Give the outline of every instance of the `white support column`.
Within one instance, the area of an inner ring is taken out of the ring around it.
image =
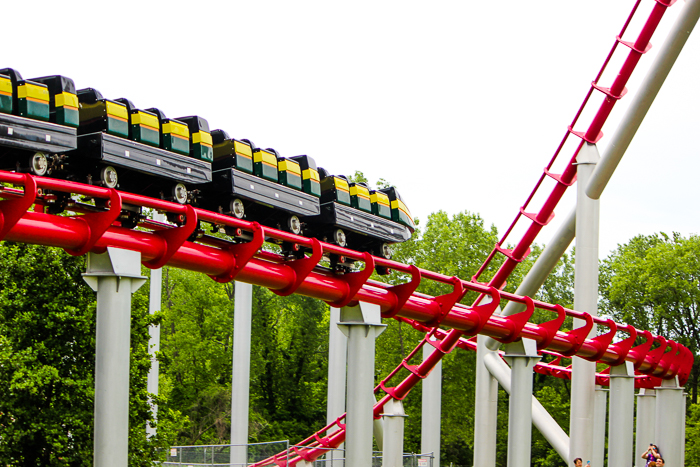
[[[477,342],[476,380],[475,397],[475,409],[474,416],[475,420],[474,435],[474,467],[496,467],[496,446],[498,399],[498,382],[485,365],[485,358],[486,354],[496,355],[488,349],[486,340],[491,338],[483,335],[477,335]]]
[[[577,180],[575,283],[574,308],[578,311],[583,311],[597,317],[598,285],[598,248],[599,226],[599,200],[594,200],[588,197],[585,192],[590,176],[600,158],[597,148],[594,144],[584,143],[577,157]],[[595,362],[590,362],[574,356],[572,366],[570,433],[570,462],[579,457],[583,459],[584,464],[593,458],[593,420],[595,392]],[[583,325],[582,320],[574,320],[574,329]],[[589,334],[589,336],[595,335],[595,325]]]
[[[656,442],[655,434],[656,418],[656,392],[652,389],[641,389],[637,397],[636,431],[635,454],[635,467],[645,467],[647,461],[640,456],[648,449],[649,445]]]
[[[632,455],[633,450],[634,406],[634,370],[632,362],[626,362],[621,365],[610,367],[610,412],[608,450],[608,464],[612,466],[627,466],[635,464]]]
[[[151,367],[148,374],[147,383],[147,389],[148,393],[158,396],[159,387],[159,362],[155,354],[160,351],[160,325],[149,326],[149,345],[148,350],[151,363]],[[149,313],[153,314],[161,310],[162,290],[162,268],[152,269],[150,273],[149,290]],[[146,430],[148,438],[156,434],[156,428],[147,423]],[[153,220],[158,221],[165,221],[166,215],[156,212],[152,216]],[[149,402],[155,420],[157,418],[157,413],[158,407],[154,404],[149,395]]]
[[[86,272],[82,277],[97,294],[96,354],[95,371],[94,467],[126,467],[128,462],[129,399],[130,330],[131,302],[132,294],[145,283],[146,279],[141,273],[141,254],[138,252],[109,247],[106,253],[101,254],[89,253]]]
[[[681,420],[685,420],[683,393],[683,389],[678,382],[678,377],[668,380],[663,380],[661,386],[656,388],[656,424],[655,443],[658,447],[661,455],[664,459],[667,466],[682,466],[683,453],[685,445]]]
[[[593,455],[591,459],[591,465],[596,466],[603,466],[605,458],[606,421],[607,409],[607,402],[608,390],[600,386],[596,386],[595,391],[595,401],[593,450]]]
[[[384,413],[382,413],[384,424],[383,455],[382,467],[403,467],[404,423],[406,416],[402,401],[391,399],[384,406]]]
[[[374,371],[375,343],[376,337],[384,331],[386,325],[381,324],[381,311],[378,305],[361,302],[356,307],[342,307],[340,314],[340,321],[338,325],[348,339],[348,358],[346,434],[346,467],[365,467],[372,464],[373,409],[370,397],[374,386]]]
[[[422,408],[421,431],[421,453],[427,453],[432,452],[434,456],[433,467],[440,467],[441,418],[442,369],[442,360],[433,369],[429,375],[422,382]],[[423,358],[424,360],[432,354],[434,348],[429,345],[424,345],[423,350]]]
[[[505,346],[505,357],[511,368],[511,389],[509,403],[508,454],[507,461],[508,467],[529,467],[531,459],[532,411],[533,367],[542,358],[538,355],[535,341],[528,339],[523,339]]]
[[[150,338],[148,351],[151,362],[151,367],[148,374],[147,385],[147,389],[148,393],[158,396],[159,387],[159,362],[155,354],[160,351],[160,325],[151,325],[149,329]],[[150,273],[149,296],[149,312],[153,314],[161,309],[162,277],[162,268],[152,269]],[[156,428],[147,423],[146,429],[148,438],[156,434]],[[157,414],[158,406],[154,404],[149,395],[149,401],[154,418],[157,419]]]
[[[384,444],[384,423],[382,418],[373,418],[373,430],[374,442],[376,446],[380,449]],[[373,392],[370,396],[370,401],[373,407],[376,404],[377,400]]]
[[[567,435],[536,398],[531,397],[532,415],[532,421],[535,426],[560,456],[565,461],[569,456],[569,438]],[[507,393],[511,394],[511,371],[507,364],[502,360],[498,354],[492,352],[485,355],[484,362],[488,370],[497,380]]]
[[[338,417],[345,413],[347,360],[347,338],[343,333],[338,326],[340,319],[340,308],[330,307],[329,336],[328,386],[327,391],[327,426],[336,421]],[[344,444],[340,444],[337,451],[331,451],[326,454],[326,459],[331,462],[335,459],[338,459],[339,466],[344,455],[342,451]]]
[[[685,417],[686,413],[686,406],[688,394],[684,392],[682,396],[682,408],[681,412],[683,416],[677,421],[681,424],[681,438],[683,441],[683,446],[681,452],[681,461],[679,465],[684,466],[685,464],[685,450],[686,428],[686,422]]]
[[[231,438],[230,463],[235,466],[242,466],[247,465],[247,455],[249,412],[250,359],[252,316],[252,300],[253,290],[250,284],[235,281],[234,316],[232,374],[231,417]]]
[[[658,50],[656,58],[645,76],[643,81],[639,84],[617,129],[608,141],[605,156],[596,169],[588,184],[587,195],[595,199],[599,198],[636,133],[687,40],[700,16],[700,0],[688,0],[678,6],[682,9],[676,21]]]

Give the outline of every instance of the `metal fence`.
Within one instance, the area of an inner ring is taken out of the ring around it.
[[[290,446],[288,440],[265,443],[256,443],[245,445],[215,445],[177,446],[171,447],[168,453],[167,460],[161,463],[162,466],[194,467],[201,466],[212,466],[243,467],[269,458],[278,453],[286,451],[290,457],[294,457],[295,448],[300,449],[304,446]],[[314,467],[345,467],[344,450],[338,449],[332,449],[325,455],[310,464]],[[403,467],[433,467],[433,453],[422,454],[410,453],[405,453],[403,457]],[[232,449],[247,449],[248,464],[230,463]],[[382,467],[382,452],[374,451],[372,459],[372,467]]]
[[[289,451],[290,447],[288,440],[279,441],[264,443],[253,443],[246,445],[207,445],[185,446],[174,446],[170,448],[167,454],[166,460],[160,464],[163,466],[176,466],[181,467],[210,466],[242,467],[267,459],[280,452]],[[231,453],[232,449],[247,449],[247,463],[243,464],[237,463],[231,463]]]

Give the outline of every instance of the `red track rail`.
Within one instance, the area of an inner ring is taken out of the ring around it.
[[[638,6],[637,2],[560,146],[511,226],[471,281],[450,277],[297,236],[219,214],[132,194],[76,183],[0,171],[0,182],[9,183],[24,189],[3,188],[0,195],[0,239],[61,247],[76,255],[117,247],[141,252],[144,264],[152,269],[166,265],[202,272],[221,282],[238,280],[266,287],[281,295],[298,293],[324,300],[338,308],[355,301],[363,301],[379,305],[385,318],[393,317],[411,321],[414,326],[434,329],[397,369],[377,387],[387,393],[375,406],[374,413],[377,418],[390,398],[403,399],[418,382],[425,378],[441,358],[455,348],[472,345],[463,336],[488,335],[502,342],[511,342],[522,337],[535,340],[539,348],[564,357],[575,356],[616,366],[630,360],[639,374],[659,378],[678,377],[683,385],[687,381],[694,357],[686,347],[646,331],[640,332],[630,325],[621,325],[583,313],[500,291],[507,278],[527,254],[538,233],[553,217],[554,209],[566,190],[575,180],[575,159],[584,142],[597,142],[602,136],[601,129],[617,100],[625,94],[624,87],[640,58],[650,47],[649,40],[671,2],[657,1],[637,40],[631,44],[620,39]],[[304,441],[306,448],[264,461],[280,465],[294,464],[302,459],[312,460],[344,441],[345,431],[341,419]],[[177,226],[152,222],[143,224],[144,230],[132,230],[121,227],[118,219],[124,203],[168,212],[180,220]],[[266,238],[295,242],[312,250],[313,255],[300,260],[290,261],[260,249]],[[105,210],[74,203],[67,208],[83,214],[70,217],[48,214],[47,209],[61,192],[100,200]],[[234,243],[198,234],[199,221],[251,232],[253,240],[248,243]],[[339,276],[317,266],[324,253],[334,253],[365,262],[365,269]],[[610,88],[602,88],[597,82],[619,42],[631,48],[628,57]],[[594,89],[605,93],[605,99],[587,130],[580,133],[573,128]],[[368,280],[376,264],[409,274],[411,282],[392,287]],[[581,142],[561,175],[552,174],[550,170],[570,134],[580,137]],[[538,213],[524,212],[546,176],[555,180],[556,185]],[[414,293],[420,282],[427,279],[452,285],[453,291],[438,298]],[[506,238],[523,215],[532,221],[530,226],[512,251],[503,247]],[[505,254],[505,261],[488,284],[475,282],[497,253]],[[492,314],[502,301],[515,301],[526,305],[526,311],[507,317]],[[550,321],[539,325],[528,321],[535,309],[548,310],[556,316]],[[586,326],[565,332],[559,329],[567,315],[585,320]],[[417,366],[408,363],[426,343],[435,347],[435,351]],[[480,293],[480,297],[471,308],[458,303],[468,290]],[[410,375],[393,388],[387,385],[402,367],[409,370]],[[594,323],[607,327],[608,331],[591,339],[586,338]],[[567,371],[544,365],[539,368],[562,375]],[[618,342],[612,342],[620,330],[627,336]],[[645,337],[644,344],[633,346],[639,334]],[[433,342],[428,337],[438,333],[441,338]],[[448,332],[438,330],[438,325],[451,328]]]
[[[627,93],[625,86],[640,59],[651,48],[650,39],[667,10],[676,0],[655,0],[655,5],[635,41],[628,42],[621,40],[642,0],[638,0],[633,8],[566,133],[550,162],[545,168],[535,187],[510,226],[472,279],[475,284],[497,253],[504,254],[505,260],[492,279],[485,285],[490,290],[480,296],[470,310],[478,312],[491,307],[479,304],[485,296],[491,295],[491,303],[497,305],[498,290],[504,287],[507,279],[516,267],[530,253],[530,247],[541,230],[554,216],[554,209],[566,191],[576,180],[576,158],[584,143],[596,143],[603,137],[602,128],[617,101]],[[620,364],[633,353],[645,354],[660,365],[662,361],[671,359],[684,368],[683,375],[676,371],[684,385],[693,357],[688,349],[645,331],[646,343],[631,349],[638,332],[631,326],[626,326],[628,337],[616,344],[611,344],[618,327],[611,319],[603,323],[585,313],[586,324],[575,337],[575,331],[569,331],[571,349],[563,351],[557,348],[557,336],[547,346],[538,340],[538,349],[548,347],[564,356],[577,355],[593,361],[598,360],[614,365]],[[379,386],[388,394],[374,406],[375,417],[379,416],[384,405],[390,398],[403,399],[414,385],[426,377],[437,363],[463,341],[464,329],[454,326],[437,344],[425,339]],[[323,454],[330,447],[335,447],[344,441],[345,430],[340,417],[332,426],[326,427],[303,442],[309,447],[301,451],[295,449],[296,456],[269,459],[257,465],[273,462],[279,465],[295,464],[301,459],[310,461]],[[427,323],[431,328],[449,324],[442,319],[448,318],[454,311],[453,307],[464,295],[463,287],[476,290],[465,283],[455,284],[455,293],[435,298],[440,308],[437,316]],[[630,51],[610,88],[601,87],[598,82],[619,44],[629,47]],[[602,92],[606,96],[586,132],[573,129],[595,90]],[[518,336],[536,338],[529,333],[530,322],[520,327],[524,317],[532,314],[530,302],[526,302],[529,311],[501,319],[511,320],[512,337],[495,338],[504,342],[510,342]],[[561,175],[550,171],[571,134],[582,139]],[[535,196],[546,176],[557,182],[538,213],[527,213],[526,209]],[[523,215],[532,223],[513,249],[505,248],[506,239]],[[593,322],[607,326],[608,332],[593,339],[599,347],[598,352],[590,348],[585,338]],[[435,351],[418,366],[407,363],[426,342],[435,346]],[[403,368],[409,369],[410,375],[395,387],[387,387],[387,382]],[[489,323],[496,317],[490,316],[486,324],[483,319],[475,324],[474,333],[490,334]],[[613,347],[621,351],[615,362],[608,361],[607,353]],[[557,329],[563,320],[561,310],[557,310],[562,321],[552,320],[550,329]],[[669,375],[655,374],[653,369],[651,376],[665,378]],[[634,367],[643,373],[642,366],[637,362]],[[585,341],[580,348],[574,350],[581,340]],[[325,438],[320,438],[319,433],[328,433]],[[565,313],[575,316],[570,309]],[[660,344],[651,351],[655,342]],[[411,318],[418,325],[419,320]]]
[[[398,371],[392,372],[379,387],[388,394],[374,408],[377,417],[388,398],[403,399],[417,382],[424,378],[442,356],[464,342],[462,335],[485,334],[507,343],[523,336],[535,340],[539,349],[614,365],[630,360],[640,374],[663,378],[678,376],[683,384],[687,380],[694,358],[686,347],[644,331],[640,333],[632,326],[618,324],[559,306],[500,291],[491,286],[440,274],[297,236],[226,216],[164,201],[78,183],[0,171],[0,182],[10,183],[19,188],[4,188],[0,193],[0,239],[61,247],[74,254],[83,254],[87,251],[101,251],[110,246],[140,251],[146,267],[160,267],[164,264],[205,273],[219,281],[239,280],[266,287],[282,295],[298,293],[324,300],[338,307],[359,300],[380,305],[384,317],[395,317],[414,321],[416,326],[435,327],[439,325],[453,328],[434,343],[426,340],[406,359],[404,366],[412,374],[393,389],[387,383]],[[180,219],[180,226],[149,222],[142,225],[145,230],[132,230],[120,227],[117,218],[124,203],[168,212]],[[253,233],[251,242],[237,244],[206,236],[195,242],[187,240],[197,233],[198,221],[241,229]],[[288,261],[275,254],[259,250],[265,238],[296,242],[312,249],[314,254],[302,260]],[[45,213],[59,193],[70,193],[75,200],[80,195],[100,200],[105,209],[98,209],[76,203],[67,207],[83,214],[69,217]],[[365,262],[365,269],[352,273],[337,275],[317,265],[324,252],[341,254]],[[394,287],[368,280],[375,263],[412,275],[410,282]],[[422,280],[431,280],[453,285],[453,291],[443,296],[432,297],[414,292]],[[495,308],[504,301],[515,301],[526,305],[526,311],[509,317],[493,315]],[[471,289],[491,298],[490,303],[468,307],[457,302]],[[409,365],[409,361],[426,342],[436,347],[434,354],[417,366]],[[555,318],[540,325],[527,322],[535,309],[551,311]],[[566,315],[586,320],[586,326],[570,331],[559,330]],[[337,446],[344,438],[344,429],[339,429],[323,439],[319,446]],[[593,323],[606,326],[609,332],[591,339],[585,338]],[[322,455],[325,449],[312,447],[303,457]],[[633,347],[633,343],[638,334],[644,334],[646,343]],[[613,339],[620,330],[628,337],[614,344]],[[315,436],[306,442],[319,443]]]
[[[101,251],[110,246],[140,251],[145,265],[154,268],[163,264],[205,273],[220,281],[238,280],[266,287],[280,294],[297,293],[317,298],[339,307],[354,301],[363,301],[379,305],[384,316],[405,318],[431,328],[440,325],[457,330],[466,335],[485,334],[505,343],[523,337],[535,340],[539,347],[567,356],[576,355],[586,359],[616,365],[628,359],[642,373],[664,378],[678,376],[687,381],[691,354],[685,347],[645,331],[639,332],[631,325],[617,324],[610,320],[498,290],[490,286],[444,275],[331,245],[222,215],[169,202],[77,183],[0,171],[0,181],[25,186],[26,194],[5,188],[0,194],[7,199],[0,201],[0,233],[5,240],[61,247],[76,255],[87,250]],[[163,210],[183,217],[180,227],[156,223],[142,224],[143,230],[129,230],[111,222],[121,210],[121,202]],[[93,212],[79,204],[72,208],[87,213],[69,217],[43,213],[52,197],[30,193],[48,190],[83,195],[108,201],[109,209]],[[198,220],[241,229],[254,233],[251,243],[231,243],[208,236],[195,243],[188,240],[196,229]],[[288,261],[274,253],[259,250],[265,237],[296,242],[314,249],[314,254],[304,260]],[[365,270],[339,275],[317,265],[323,252],[337,253],[365,262]],[[374,263],[413,275],[412,280],[397,287],[368,280]],[[453,285],[453,292],[437,298],[414,292],[422,280],[431,280]],[[505,300],[526,304],[526,311],[507,317],[492,314],[495,308]],[[492,298],[490,303],[470,307],[457,303],[467,291],[476,291]],[[555,317],[547,323],[534,324],[527,321],[535,309],[550,311]],[[587,321],[584,327],[569,331],[559,329],[566,315]],[[609,332],[591,339],[584,338],[594,323],[607,327]],[[443,351],[452,350],[460,340],[450,341],[449,333],[435,346]],[[633,347],[633,340],[640,334],[647,336],[644,344]],[[620,330],[628,336],[620,342],[611,343]],[[27,211],[36,202],[35,211]],[[659,346],[650,351],[654,342]]]

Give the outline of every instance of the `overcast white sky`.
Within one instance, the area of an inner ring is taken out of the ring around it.
[[[3,26],[2,66],[16,67],[26,79],[55,73],[72,77],[78,87],[96,87],[108,98],[128,97],[140,108],[158,107],[171,117],[198,114],[236,138],[249,138],[262,147],[273,147],[285,156],[307,154],[333,173],[350,174],[359,169],[373,182],[382,177],[396,185],[413,213],[424,222],[433,210],[477,212],[502,233],[512,220],[554,152],[633,5],[633,0],[453,1],[257,1],[199,2],[120,1],[104,7],[101,2],[13,2],[3,5],[3,16],[14,19]],[[695,31],[601,200],[601,257],[636,234],[659,232],[698,233],[698,196],[700,104],[700,33]],[[645,57],[628,84],[629,94],[617,106],[599,144],[602,154],[619,118],[685,2],[680,1],[669,10],[652,42],[656,47]],[[562,218],[574,207],[573,187],[555,212]],[[654,1],[644,0],[637,18],[645,20]],[[556,228],[556,221],[537,240],[546,244]],[[618,56],[623,59],[628,51],[621,47]]]

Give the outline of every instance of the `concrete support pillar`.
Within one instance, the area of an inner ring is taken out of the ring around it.
[[[585,192],[589,179],[600,157],[597,148],[594,144],[584,143],[577,157],[577,180],[575,284],[575,292],[574,309],[597,316],[598,286],[598,248],[599,226],[599,200],[590,199]],[[570,462],[579,457],[583,459],[584,464],[593,458],[593,447],[595,383],[595,362],[590,362],[573,356],[573,370],[571,390],[570,443]],[[582,320],[574,320],[574,328],[584,325]],[[595,325],[589,334],[589,336],[595,335]]]
[[[403,467],[404,421],[406,415],[404,410],[402,401],[391,399],[384,406],[384,413],[382,413],[384,429],[383,446],[383,467]]]
[[[160,351],[160,326],[156,325],[149,328],[149,355],[151,362],[151,367],[148,374],[147,385],[147,390],[149,393],[157,396],[159,389],[159,362],[155,354]],[[162,288],[162,268],[152,269],[150,273],[149,290],[149,313],[153,314],[161,310]],[[148,438],[156,434],[156,428],[147,423],[146,429]],[[156,221],[165,221],[166,215],[157,212],[151,217]],[[157,411],[158,407],[154,404],[149,395],[149,401],[154,418],[157,419]]]
[[[442,360],[433,369],[431,373],[422,381],[422,408],[421,431],[421,453],[427,453],[432,452],[434,456],[433,467],[440,467],[441,418],[442,369]],[[423,359],[425,360],[433,352],[434,348],[429,345],[424,345],[423,350]]]
[[[340,329],[338,325],[340,321],[340,308],[330,307],[329,336],[329,352],[328,375],[327,404],[327,425],[331,424],[339,417],[345,413],[347,360],[347,338]],[[345,444],[340,444],[337,451],[331,451],[326,454],[326,459],[330,461],[337,459],[339,464],[344,456],[342,450]]]
[[[634,370],[632,362],[627,362],[610,368],[610,411],[608,453],[608,464],[612,466],[628,466],[634,464],[633,453],[634,403]]]
[[[663,380],[661,386],[656,388],[656,424],[655,443],[658,447],[661,455],[668,466],[682,466],[685,443],[681,421],[685,419],[683,393],[683,389],[678,382],[678,377],[668,380]]]
[[[159,385],[159,362],[155,354],[160,350],[160,325],[154,325],[149,327],[149,354],[151,361],[151,367],[148,374],[147,385],[147,391],[151,394],[158,395]],[[153,314],[161,309],[162,283],[162,268],[152,269],[150,273],[149,296],[149,312]],[[146,428],[148,437],[152,436],[156,434],[156,428],[148,424]],[[157,411],[158,407],[152,402],[149,395],[149,400],[154,417],[157,418]]]
[[[541,358],[537,352],[536,342],[530,339],[523,339],[505,346],[505,358],[511,367],[511,387],[509,407],[508,454],[507,463],[508,467],[529,467],[531,459],[532,411],[533,368]]]
[[[147,279],[141,275],[141,256],[138,252],[109,247],[106,253],[101,254],[89,253],[86,272],[82,277],[97,294],[96,354],[95,375],[94,465],[96,467],[127,467],[128,458],[129,402],[130,328],[131,296]]]
[[[487,348],[487,336],[479,335],[477,341],[476,379],[475,398],[475,410],[474,415],[475,419],[474,438],[474,467],[496,467],[496,446],[498,399],[498,382],[485,365],[485,355],[495,353]]]
[[[604,466],[605,454],[607,403],[608,390],[600,386],[596,386],[595,391],[595,399],[594,404],[595,406],[594,421],[593,454],[591,460],[591,465],[596,466]]]
[[[376,446],[380,449],[384,446],[384,423],[382,417],[373,419],[373,428],[374,442]],[[370,396],[370,401],[373,407],[377,402],[375,395],[372,393]]]
[[[355,307],[342,307],[340,314],[340,321],[338,325],[348,339],[348,349],[347,366],[348,370],[347,385],[346,446],[346,467],[365,467],[372,464],[373,407],[371,397],[374,385],[374,371],[375,343],[376,337],[384,331],[386,325],[381,324],[381,311],[378,305],[361,302]]]
[[[656,418],[656,392],[652,389],[640,389],[637,399],[636,427],[635,458],[635,467],[645,467],[647,461],[640,456],[648,449],[649,445],[656,442],[655,434]]]
[[[686,406],[688,395],[689,394],[684,392],[682,396],[682,411],[681,409],[682,417],[678,421],[681,425],[681,438],[683,441],[683,446],[681,452],[681,461],[679,465],[685,466],[685,450],[686,428],[686,422],[685,418],[686,414]]]
[[[250,351],[251,347],[252,303],[253,288],[251,284],[235,282],[234,315],[233,342],[231,413],[231,439],[230,460],[231,464],[237,466],[247,465],[247,455],[249,412]]]
[[[564,461],[569,457],[569,437],[535,397],[531,397],[532,413],[532,420],[534,425],[557,452]],[[488,370],[497,380],[507,393],[511,394],[511,371],[507,364],[495,353],[487,353],[484,358],[484,362]]]

